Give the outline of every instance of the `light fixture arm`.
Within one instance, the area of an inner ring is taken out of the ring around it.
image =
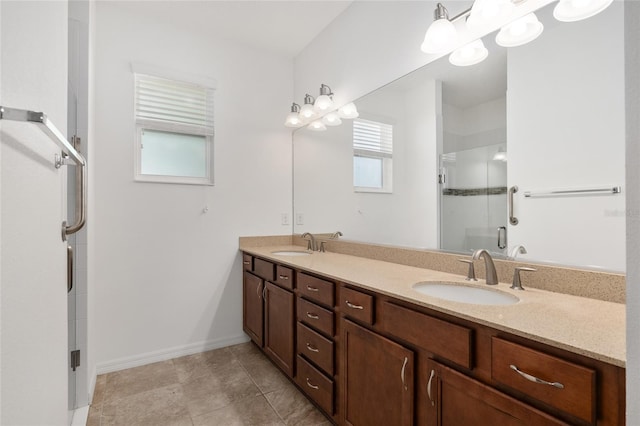
[[[304,104],[313,104],[315,102],[315,98],[312,96],[308,94],[306,94],[304,100]]]
[[[291,111],[293,113],[299,113],[300,111],[300,105],[294,102],[293,104],[292,102]]]
[[[333,96],[332,90],[331,89],[328,85],[324,84],[321,84],[320,91],[320,96],[324,95],[329,96]]]

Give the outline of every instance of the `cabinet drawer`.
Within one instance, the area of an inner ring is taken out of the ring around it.
[[[596,375],[595,371],[544,353],[492,336],[492,364],[491,375],[493,380],[590,423],[595,424],[596,415],[595,396],[595,385]]]
[[[301,298],[298,298],[297,303],[297,317],[298,321],[305,323],[318,331],[332,337],[334,333],[334,313],[311,302]]]
[[[334,345],[332,341],[322,336],[318,333],[312,330],[301,323],[297,323],[297,353],[302,354],[330,376],[334,375]]]
[[[285,288],[293,290],[294,285],[294,271],[290,268],[285,267],[280,265],[276,265],[275,283]]]
[[[298,355],[297,360],[297,373],[296,380],[298,384],[305,392],[310,397],[329,415],[333,415],[334,389],[334,383],[304,359]]]
[[[450,323],[413,310],[399,306],[385,301],[379,320],[382,329],[410,343],[418,346],[468,369],[473,368],[472,355],[472,339],[473,331],[467,328]]]
[[[342,286],[340,296],[340,309],[346,316],[360,321],[370,325],[373,325],[373,296],[351,289]]]
[[[269,281],[273,281],[274,279],[275,265],[272,263],[255,257],[254,262],[253,268],[254,273],[264,279]]]
[[[251,255],[243,253],[243,269],[248,271],[252,271],[253,269],[253,258]]]
[[[299,273],[297,277],[297,287],[301,295],[309,299],[313,300],[330,307],[334,307],[334,283],[302,273]]]

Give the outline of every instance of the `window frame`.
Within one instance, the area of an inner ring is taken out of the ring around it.
[[[138,74],[159,78],[201,87],[211,98],[212,108],[215,108],[213,98],[215,91],[215,80],[169,72],[155,68],[132,63],[134,97],[133,112],[135,133],[134,140],[134,181],[139,182],[214,186],[214,154],[215,126],[213,122],[213,110],[211,114],[212,125],[210,129],[205,126],[161,120],[146,119],[137,117],[136,105],[138,93],[136,83]],[[142,138],[144,130],[205,137],[205,165],[206,175],[202,177],[144,174],[142,172]]]
[[[368,193],[393,194],[393,129],[394,125],[390,120],[386,120],[379,118],[364,118],[362,116],[353,120],[354,129],[357,121],[361,121],[372,122],[381,125],[389,126],[391,131],[391,152],[387,153],[382,151],[364,149],[355,147],[355,139],[353,135],[354,132],[352,128],[352,138],[353,158],[360,157],[376,159],[382,159],[381,168],[382,166],[382,187],[367,187],[355,185],[355,165],[353,165],[353,184],[354,192],[359,193]]]

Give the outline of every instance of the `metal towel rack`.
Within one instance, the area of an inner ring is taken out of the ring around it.
[[[82,155],[68,142],[64,136],[47,117],[43,112],[38,112],[0,106],[0,120],[8,120],[32,123],[36,125],[54,142],[61,148],[62,152],[61,156],[56,155],[55,162],[55,167],[59,168],[64,165],[69,165],[68,160],[70,157],[81,170],[77,173],[76,198],[75,202],[76,222],[72,225],[68,226],[66,221],[62,221],[62,240],[66,241],[67,236],[76,233],[84,226],[86,217],[86,182],[87,178],[86,161]]]
[[[545,197],[567,196],[576,195],[597,195],[616,194],[621,193],[622,189],[621,186],[607,186],[605,187],[598,187],[574,189],[562,189],[543,191],[530,191],[524,192],[524,197],[528,198]]]

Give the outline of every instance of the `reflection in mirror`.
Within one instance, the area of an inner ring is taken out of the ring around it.
[[[624,272],[625,246],[625,220],[624,187],[621,194],[574,194],[558,196],[524,197],[527,192],[547,193],[624,185],[624,77],[623,4],[615,1],[607,10],[588,20],[566,24],[552,19],[553,4],[537,12],[545,27],[543,34],[527,45],[507,49],[496,46],[493,33],[483,39],[490,53],[485,61],[469,67],[454,67],[444,57],[355,101],[361,116],[320,133],[301,128],[294,133],[294,188],[295,232],[325,232],[340,228],[349,240],[431,249],[444,249],[469,254],[469,250],[482,247],[506,255],[513,246],[525,245],[527,253],[519,255],[522,260],[601,268]],[[507,190],[516,185],[521,189],[514,195],[514,209],[520,223],[511,226],[507,220]]]

